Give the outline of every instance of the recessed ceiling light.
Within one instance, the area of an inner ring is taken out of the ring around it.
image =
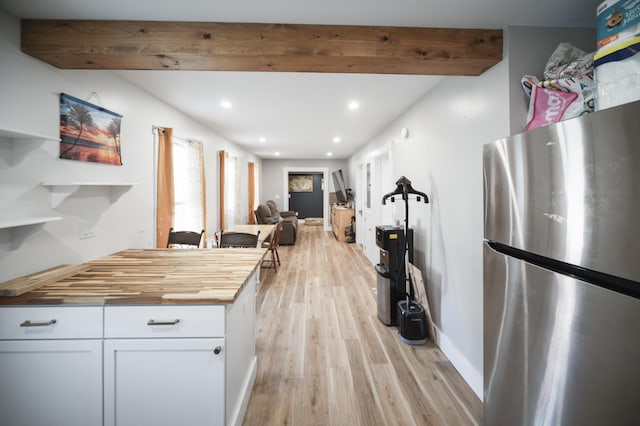
[[[352,110],[358,109],[360,105],[359,104],[357,101],[352,101],[348,103],[348,108]]]
[[[261,142],[266,142],[266,138],[264,137],[260,137],[259,140]]]
[[[226,109],[228,109],[232,107],[232,103],[230,101],[226,101],[226,100],[221,102],[221,106]]]
[[[326,155],[327,156],[329,157],[332,156],[332,152],[327,152]]]
[[[280,153],[279,152],[275,152],[274,155],[276,156],[280,156]]]
[[[340,137],[334,137],[333,140],[334,143],[339,143],[341,141]]]

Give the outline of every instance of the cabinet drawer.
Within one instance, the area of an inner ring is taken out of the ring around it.
[[[63,307],[0,307],[0,340],[31,339],[37,339],[102,338],[102,306],[88,307],[80,307],[67,306]]]
[[[173,305],[171,306],[127,306],[105,307],[105,338],[156,338],[185,337],[225,337],[225,305],[195,306],[185,306]]]

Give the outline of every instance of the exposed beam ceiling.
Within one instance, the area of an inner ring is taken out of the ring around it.
[[[502,60],[502,30],[488,29],[460,29],[369,26],[181,22],[151,21],[39,20],[22,20],[21,48],[23,52],[62,69],[258,71],[389,74],[476,76]]]

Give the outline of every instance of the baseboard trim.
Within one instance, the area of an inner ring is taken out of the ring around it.
[[[482,373],[476,370],[455,344],[453,344],[445,334],[440,331],[440,329],[434,326],[437,336],[436,341],[441,350],[449,360],[478,397],[483,402],[483,378]]]

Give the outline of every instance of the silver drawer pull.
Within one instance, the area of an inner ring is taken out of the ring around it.
[[[29,320],[25,320],[22,324],[21,322],[20,327],[35,327],[50,326],[56,323],[57,321],[56,319],[52,319],[47,322],[32,322]]]
[[[179,323],[180,321],[180,319],[176,319],[172,321],[155,321],[154,319],[150,319],[147,323],[147,325],[151,326],[160,325],[175,325]]]

